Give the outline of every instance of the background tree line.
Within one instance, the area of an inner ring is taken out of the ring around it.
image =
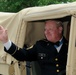
[[[39,6],[43,6],[53,4],[63,3],[72,2],[76,1],[76,0],[0,0],[0,12],[17,12],[24,8],[31,7]]]

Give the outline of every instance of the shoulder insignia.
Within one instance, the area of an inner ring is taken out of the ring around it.
[[[18,50],[20,50],[20,48],[18,46]]]
[[[25,49],[27,50],[31,49],[32,47],[33,49],[33,45]]]

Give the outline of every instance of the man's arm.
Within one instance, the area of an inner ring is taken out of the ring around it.
[[[36,47],[32,48],[28,50],[25,48],[20,48],[8,39],[7,29],[6,31],[1,25],[0,28],[0,42],[1,40],[4,45],[4,51],[8,53],[16,59],[20,61],[26,61],[24,60],[29,61],[36,60],[37,59],[36,55],[37,57],[36,51]]]
[[[6,29],[4,29],[1,25],[0,28],[0,41],[3,43],[4,47],[4,51],[5,51],[11,55],[18,60],[23,61],[26,59],[24,57],[26,56],[20,51],[22,50],[18,50],[19,48],[8,39],[8,34]]]

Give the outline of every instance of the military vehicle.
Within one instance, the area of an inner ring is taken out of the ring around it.
[[[64,28],[64,35],[69,42],[67,58],[66,73],[66,75],[76,75],[76,57],[75,59],[76,55],[76,2],[71,2],[73,3],[56,4],[48,5],[48,6],[32,7],[26,8],[16,13],[2,12],[0,12],[0,25],[1,25],[8,30],[8,34],[10,39],[11,40],[18,46],[22,48],[26,43],[28,46],[29,47],[33,45],[37,40],[43,39],[45,38],[44,34],[44,30],[45,20],[50,19],[54,19],[61,20],[63,22]],[[4,48],[2,43],[0,41],[0,75],[40,75],[38,63],[36,62],[22,62],[18,61],[8,54],[4,52]]]

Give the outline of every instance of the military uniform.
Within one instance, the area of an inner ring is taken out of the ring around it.
[[[12,45],[8,51],[5,49],[4,50],[10,54],[18,60],[21,61],[37,61],[39,63],[41,70],[41,75],[67,75],[64,73],[66,69],[67,56],[68,48],[68,43],[66,39],[64,37],[63,40],[63,44],[61,48],[59,54],[56,49],[52,43],[53,42],[46,41],[48,40],[43,40],[37,41],[35,45],[33,47],[25,49],[25,48],[22,49],[17,47],[13,42]]]

